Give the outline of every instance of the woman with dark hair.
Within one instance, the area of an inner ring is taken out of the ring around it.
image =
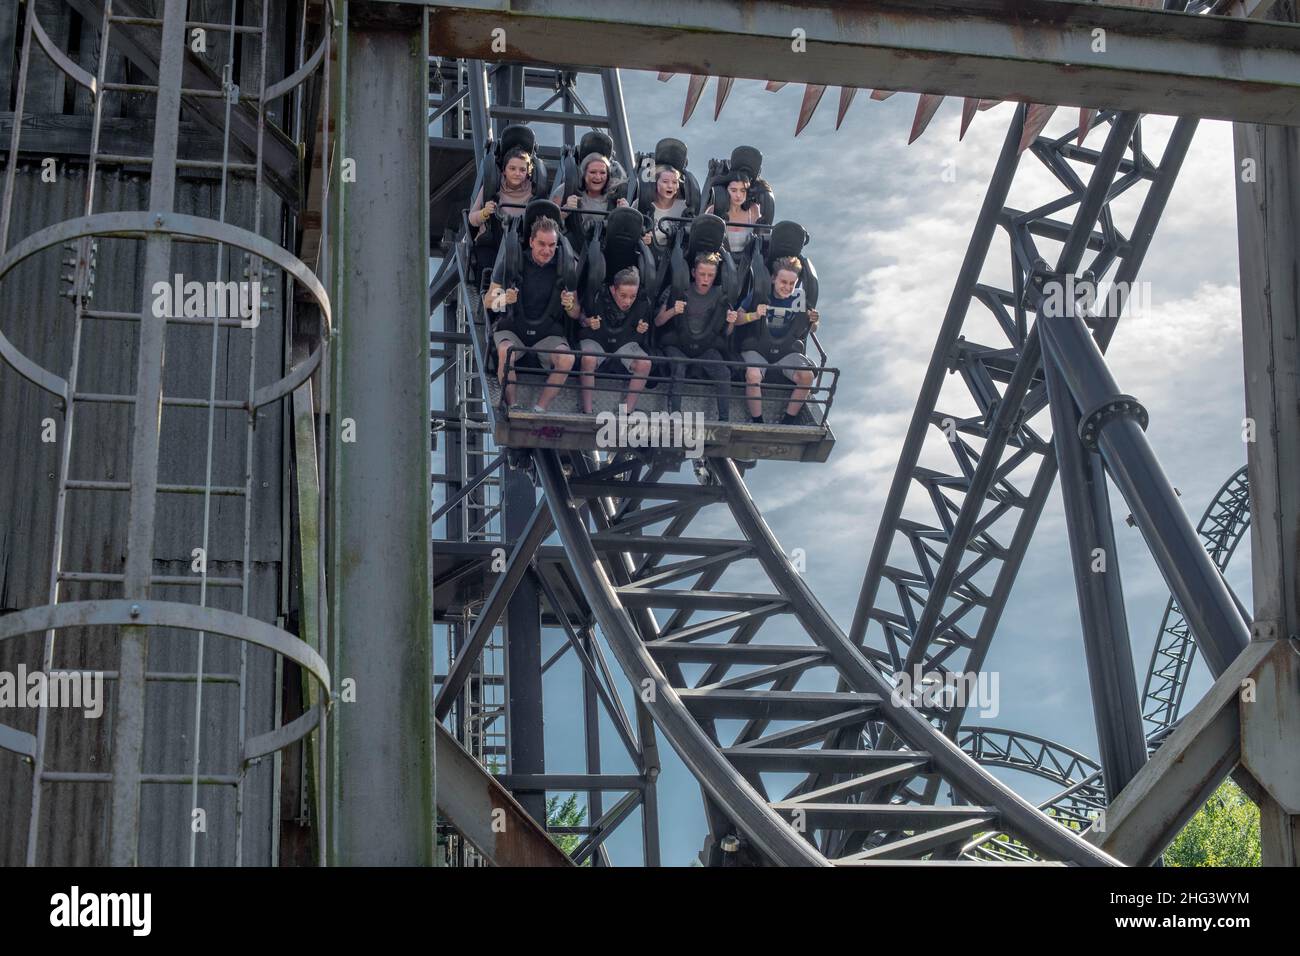
[[[717,212],[711,203],[705,212],[723,215],[728,224],[726,233],[729,249],[734,254],[742,252],[754,230],[746,227],[761,222],[761,211],[758,203],[749,201],[749,194],[752,181],[747,172],[733,172],[727,186],[729,206],[724,215]]]

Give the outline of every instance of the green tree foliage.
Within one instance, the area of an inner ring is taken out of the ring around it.
[[[554,827],[563,827],[582,826],[586,817],[586,809],[578,806],[578,795],[572,792],[562,803],[559,795],[550,797],[546,800],[546,817],[548,830]],[[581,837],[577,834],[553,834],[549,836],[563,851],[566,855],[571,855],[581,842]]]
[[[1236,867],[1260,865],[1260,833],[1258,808],[1229,777],[1221,785],[1172,842],[1164,854],[1164,865],[1183,867]]]

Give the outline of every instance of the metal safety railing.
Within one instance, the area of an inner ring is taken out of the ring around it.
[[[766,393],[774,393],[784,402],[800,401],[801,406],[819,410],[820,416],[814,416],[812,423],[820,427],[826,422],[838,383],[839,369],[822,366],[756,366],[741,360],[666,356],[659,352],[647,352],[644,357],[653,366],[667,367],[668,374],[652,371],[644,375],[608,367],[610,363],[641,358],[635,355],[586,350],[572,347],[547,349],[510,345],[506,351],[506,363],[519,369],[518,360],[530,356],[537,358],[539,371],[544,374],[550,371],[541,355],[573,355],[574,363],[565,380],[554,387],[560,392],[606,394],[625,397],[630,384],[641,382],[644,388],[664,386],[670,401],[686,397],[683,389],[687,387],[697,389],[691,397],[717,396],[719,387],[726,389],[729,400],[744,397],[733,394],[732,385],[740,375],[739,385],[744,386],[743,373],[752,368],[761,368],[765,374],[761,388]],[[773,377],[802,368],[816,376],[807,386],[791,382],[769,381]],[[690,372],[693,367],[726,369],[728,375],[723,382]],[[601,366],[590,372],[583,372],[581,362],[586,357],[600,358]],[[595,380],[590,386],[581,380],[584,375],[591,375]],[[818,381],[823,375],[829,378],[829,385],[823,385]],[[805,392],[807,397],[797,398],[796,392]]]

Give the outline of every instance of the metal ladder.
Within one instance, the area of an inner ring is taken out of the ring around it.
[[[249,736],[249,640],[285,652],[286,633],[245,635],[261,631],[249,617],[255,432],[260,408],[288,394],[291,376],[264,390],[256,389],[257,334],[249,334],[245,379],[229,387],[244,400],[218,398],[218,354],[231,358],[239,328],[255,332],[238,318],[159,316],[149,301],[158,281],[170,286],[174,195],[179,170],[219,170],[219,209],[212,237],[217,245],[215,276],[221,282],[226,265],[230,179],[236,172],[253,177],[252,220],[241,233],[261,236],[265,106],[297,85],[268,87],[266,80],[267,5],[261,5],[260,25],[239,24],[234,3],[227,24],[186,21],[186,0],[165,0],[161,18],[115,14],[113,0],[106,0],[102,13],[97,75],[92,77],[61,53],[40,26],[33,4],[28,7],[15,114],[21,116],[33,38],[63,72],[91,93],[93,125],[86,181],[85,216],[95,216],[95,176],[103,165],[147,165],[151,168],[149,209],[157,230],[147,233],[144,304],[140,313],[92,309],[96,241],[89,223],[71,244],[69,292],[74,308],[72,349],[67,382],[46,375],[36,382],[59,396],[62,431],[48,603],[44,611],[61,623],[44,628],[42,671],[51,676],[95,673],[55,668],[55,630],[69,624],[122,624],[119,667],[101,676],[116,683],[111,772],[49,769],[49,709],[41,708],[29,754],[33,769],[26,863],[38,863],[44,786],[52,783],[109,783],[112,792],[108,859],[117,866],[138,862],[143,784],[189,785],[188,864],[201,862],[198,834],[208,830],[199,787],[234,788],[234,864],[242,865],[245,790],[250,768],[268,755],[273,757],[272,792],[278,793],[280,747],[302,736]],[[68,492],[129,495],[125,571],[65,567],[75,529],[68,525]],[[128,481],[73,476],[72,463],[77,412],[90,403],[133,410],[131,473]],[[88,392],[79,388],[84,320],[140,323],[138,381],[135,395]],[[145,774],[141,769],[150,686],[180,683],[195,687],[186,770]],[[195,575],[155,573],[154,536],[158,496],[201,495],[204,512],[191,567]],[[158,476],[163,409],[201,409],[207,414],[203,482],[162,483]],[[162,375],[168,323],[211,327],[211,355],[206,397],[165,395]],[[238,616],[249,622],[214,630],[219,636],[240,637],[237,667],[211,671],[205,653],[207,616],[152,600],[160,587],[198,590],[196,608],[210,608],[209,588],[239,589]],[[154,95],[157,103],[153,156],[113,154],[99,150],[106,96],[125,93]],[[179,158],[180,101],[193,97],[219,98],[224,105],[221,160]],[[114,29],[156,38],[158,73],[155,84],[105,82]],[[204,692],[214,685],[233,685],[239,701],[233,736],[226,726],[210,751],[233,739],[238,761],[233,771],[213,769],[214,753],[204,754],[204,736],[214,717],[204,706]],[[184,87],[187,43],[197,30],[226,34],[226,57],[219,89]],[[210,572],[214,497],[243,501],[237,574]],[[242,483],[214,484],[216,418],[244,413]],[[150,669],[148,625],[188,628],[197,633],[192,667]],[[113,585],[129,605],[124,621],[88,608],[69,618],[67,589],[73,585]],[[258,139],[255,163],[231,162],[231,113],[243,103],[257,110]],[[16,122],[10,147],[0,239],[0,253],[7,249],[21,125]],[[255,44],[257,93],[243,93],[234,81],[236,36],[250,61],[249,45]],[[261,257],[247,252],[242,292],[276,275]],[[326,672],[322,660],[294,649],[293,656],[319,679]],[[276,863],[279,800],[272,796],[270,864]],[[277,681],[273,734],[282,729]],[[258,317],[270,303],[248,301]],[[176,231],[198,235],[182,221]]]

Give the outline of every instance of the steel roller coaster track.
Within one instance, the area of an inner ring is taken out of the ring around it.
[[[637,480],[640,463],[633,458],[595,469],[585,455],[574,454],[567,465],[556,451],[535,451],[532,462],[572,566],[614,655],[660,727],[735,831],[717,836],[738,838],[762,859],[784,865],[859,865],[920,860],[946,865],[963,843],[987,831],[1012,833],[1044,860],[1090,865],[1114,864],[983,770],[921,712],[898,700],[873,655],[852,645],[796,571],[758,511],[732,461],[711,459],[705,484]],[[860,732],[869,721],[885,726],[902,745],[891,749],[820,746],[830,732],[846,728]],[[706,507],[725,505],[740,534],[732,539],[690,537],[683,532]],[[772,589],[759,592],[723,592],[713,588],[730,567],[741,561],[756,561]],[[941,781],[955,797],[949,804],[928,803],[910,781]],[[672,611],[662,628],[651,611],[655,607]],[[902,784],[902,798],[871,799]],[[825,691],[831,677],[849,689]],[[705,621],[691,621],[699,612],[719,612]],[[667,522],[662,532],[648,533],[647,525]],[[835,846],[863,847],[835,856]],[[669,503],[641,510],[644,500]],[[667,586],[692,577],[688,588]]]
[[[1056,244],[1055,273],[1111,282],[1115,292],[1082,317],[1103,352],[1111,339],[1197,126],[1196,118],[1177,119],[1158,163],[1145,153],[1139,116],[1103,111],[1093,130],[1108,130],[1100,151],[1082,146],[1083,136],[1037,137],[1028,150],[1060,186],[1060,194],[1028,211],[1006,205],[1022,154],[1027,108],[1020,106],[1011,122],[925,375],[867,566],[857,613],[847,634],[837,626],[797,573],[766,526],[732,461],[711,458],[698,484],[662,481],[666,468],[626,455],[598,464],[586,453],[533,450],[530,462],[583,595],[626,676],[704,791],[713,847],[737,851],[740,859],[789,865],[1013,862],[1116,863],[1076,836],[1106,804],[1099,764],[1029,733],[962,726],[963,706],[916,709],[893,698],[895,674],[919,666],[925,673],[976,673],[982,668],[1007,599],[1057,473],[1056,447],[1040,433],[1049,407],[1033,286],[1045,258],[1039,243]],[[1171,698],[1173,718],[1191,660],[1189,629],[1176,630],[1173,608],[1155,651],[1179,666],[1151,671],[1147,699]],[[1032,806],[979,764],[1023,770],[1058,782],[1063,790],[1040,807]],[[740,533],[733,540],[684,534],[701,510],[725,504]],[[736,592],[713,590],[730,567],[756,560],[773,590]],[[1114,202],[1138,185],[1146,186],[1130,231],[1117,226]],[[1002,286],[986,279],[999,229],[1008,237]],[[462,281],[461,300],[478,313],[477,291]],[[775,642],[757,639],[779,628]],[[1076,166],[1092,167],[1086,182]],[[669,612],[662,626],[653,609]],[[692,578],[687,588],[665,587]]]

